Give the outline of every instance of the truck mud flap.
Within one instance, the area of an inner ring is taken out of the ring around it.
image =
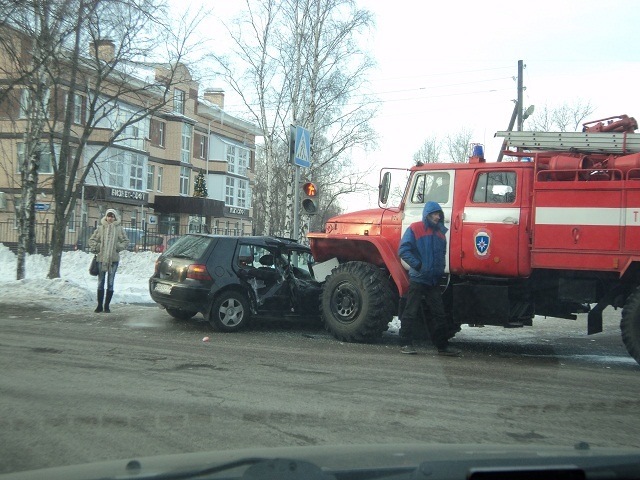
[[[509,323],[510,315],[510,308],[508,292],[508,286],[492,285],[481,285],[466,283],[462,283],[453,285],[453,318],[455,323],[466,324],[505,325]]]

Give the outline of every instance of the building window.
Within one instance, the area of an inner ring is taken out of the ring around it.
[[[163,186],[163,167],[159,167],[158,169],[157,184],[157,190],[158,192],[162,192]]]
[[[124,151],[116,150],[114,155],[108,159],[107,163],[108,167],[108,185],[111,186],[125,188],[124,178],[125,166]]]
[[[75,124],[82,124],[83,120],[83,114],[82,116],[83,108],[83,97],[78,94],[74,94],[74,102],[73,109],[74,107],[73,116],[74,120],[73,120]]]
[[[41,145],[42,149],[40,156],[40,161],[38,169],[39,174],[53,174],[53,163],[50,151],[48,145]],[[23,163],[24,163],[24,143],[17,143],[18,159],[17,172],[19,173]],[[57,156],[59,153],[59,145],[55,145],[55,150]]]
[[[165,147],[165,123],[156,119],[151,119],[150,122],[149,140],[152,145],[156,146]]]
[[[179,89],[174,89],[173,104],[174,113],[175,112],[182,114],[184,114],[185,92]]]
[[[247,175],[247,171],[249,155],[249,151],[246,149],[238,148],[238,169],[237,173],[240,175],[245,176]]]
[[[235,173],[246,177],[249,164],[249,150],[238,146],[231,145],[227,145],[226,148],[227,172],[231,173]]]
[[[206,158],[206,137],[200,135],[199,140],[199,158],[203,159]]]
[[[159,134],[158,145],[164,147],[165,145],[165,123],[163,122],[159,122],[158,129]]]
[[[227,155],[226,153],[227,161],[227,171],[230,173],[235,173],[235,147],[233,146],[228,145],[227,148]]]
[[[234,206],[234,201],[235,179],[231,177],[227,177],[226,180],[226,186],[225,201],[226,205],[230,206]]]
[[[180,195],[189,195],[190,177],[190,169],[187,167],[181,167],[180,172]]]
[[[30,117],[32,112],[33,106],[31,100],[31,91],[27,89],[22,89],[20,97],[19,114],[19,118],[24,119]],[[45,118],[49,118],[49,110],[50,90],[46,90],[42,103],[39,107],[44,114]]]
[[[147,190],[151,190],[153,189],[155,174],[155,166],[153,165],[148,165],[147,168]]]
[[[143,190],[143,184],[144,178],[143,174],[144,170],[144,156],[136,154],[131,154],[130,171],[130,188],[134,190]]]
[[[236,206],[246,208],[247,204],[246,197],[247,199],[247,182],[243,180],[238,180],[237,199]]]
[[[68,231],[71,232],[75,232],[76,228],[76,213],[75,209],[71,211],[68,223]]]
[[[190,163],[190,156],[191,158],[190,150],[192,134],[192,126],[183,122],[182,129],[181,154],[181,162],[186,163]]]

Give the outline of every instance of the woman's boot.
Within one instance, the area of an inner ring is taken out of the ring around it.
[[[106,313],[110,313],[110,307],[109,309],[110,302],[112,298],[114,291],[112,290],[107,290],[106,293],[106,297],[104,305],[104,312]]]
[[[99,313],[103,311],[103,307],[104,289],[98,289],[97,292],[97,299],[98,303],[97,307],[94,311],[95,313]]]

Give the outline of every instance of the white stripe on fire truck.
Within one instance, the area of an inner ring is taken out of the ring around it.
[[[628,210],[627,216],[627,220],[631,220],[632,209],[610,208],[584,207],[537,207],[535,211],[535,224],[546,225],[574,225],[597,226],[619,226],[624,225],[624,220],[625,210]]]
[[[640,207],[631,207],[624,209],[619,208],[593,207],[536,207],[535,223],[541,225],[564,225],[607,226],[640,226]],[[468,223],[497,223],[512,224],[514,220],[518,221],[520,217],[520,208],[469,207],[464,208],[464,221]]]
[[[519,222],[520,214],[520,208],[502,208],[480,207],[470,207],[468,206],[464,208],[464,221],[470,223],[487,223],[514,224]]]

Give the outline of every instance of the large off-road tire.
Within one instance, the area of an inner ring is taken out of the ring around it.
[[[179,320],[188,320],[195,316],[197,312],[194,312],[180,309],[171,307],[166,307],[167,313],[172,317]]]
[[[637,287],[633,293],[631,293],[627,299],[622,311],[621,326],[622,339],[630,355],[640,364],[640,287]]]
[[[248,301],[243,294],[235,291],[227,291],[219,294],[213,303],[209,313],[209,322],[215,330],[223,332],[233,332],[241,330],[247,327],[250,322],[250,318],[251,314]]]
[[[321,303],[321,310],[325,328],[340,340],[351,342],[375,342],[380,340],[382,333],[388,329],[388,325],[392,318],[396,307],[390,280],[381,269],[365,262],[347,262],[336,267],[326,281],[323,289]]]

